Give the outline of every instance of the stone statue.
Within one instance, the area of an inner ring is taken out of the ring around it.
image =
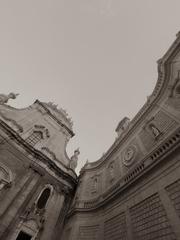
[[[150,127],[150,129],[154,136],[157,137],[161,134],[160,133],[159,129],[155,127],[155,126],[151,124]]]
[[[9,100],[10,99],[14,99],[20,94],[10,93],[8,95],[2,94],[0,94],[0,104],[6,104]]]
[[[70,168],[74,170],[75,170],[75,169],[77,166],[78,159],[78,155],[80,154],[79,148],[75,150],[73,155],[70,160]]]

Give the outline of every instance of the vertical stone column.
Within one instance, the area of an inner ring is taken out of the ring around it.
[[[38,181],[40,177],[40,176],[37,172],[33,172],[33,175],[31,169],[30,172],[32,175],[30,178],[28,173],[28,175],[27,178],[24,178],[24,183],[21,189],[16,195],[13,201],[9,207],[8,206],[7,210],[3,216],[2,215],[1,221],[2,223],[0,227],[0,239],[6,239],[7,234],[9,234],[9,231],[12,230],[11,227],[9,227],[12,222],[15,218],[17,216],[18,212],[25,201],[27,197],[30,193]]]
[[[52,236],[54,236],[54,238],[57,231],[56,230],[56,226],[60,224],[57,224],[58,220],[64,205],[65,195],[64,191],[63,190],[59,192],[55,192],[55,193],[50,200],[50,202],[47,208],[45,216],[44,230],[43,231],[40,238],[42,240],[48,240],[53,239]],[[63,222],[63,219],[62,220]]]
[[[20,179],[18,181],[15,187],[13,184],[12,182],[12,184],[10,188],[9,188],[7,193],[5,193],[5,196],[1,199],[0,210],[0,221],[4,212],[5,214],[5,210],[6,211],[8,207],[11,203],[20,193],[22,189],[27,183],[30,177],[30,170],[28,173],[24,174],[24,176]]]

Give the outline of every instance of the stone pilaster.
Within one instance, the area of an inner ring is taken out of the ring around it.
[[[0,239],[6,239],[6,237],[11,229],[11,227],[9,230],[9,227],[12,222],[15,218],[17,216],[18,212],[28,196],[38,181],[38,180],[40,176],[38,173],[34,173],[30,178],[28,173],[27,177],[23,180],[24,184],[21,185],[21,189],[18,193],[16,187],[16,193],[14,197],[13,202],[11,202],[11,206],[10,206],[2,217],[1,220],[2,223],[0,227]],[[30,173],[32,173],[31,170]]]
[[[166,189],[162,189],[159,191],[159,195],[166,212],[168,218],[170,223],[171,223],[172,228],[174,233],[175,233],[176,237],[177,240],[180,240],[180,220],[176,212],[174,207],[173,207],[172,203],[167,194],[165,190]]]
[[[30,172],[26,173],[21,179],[20,178],[16,184],[16,188],[12,182],[12,184],[10,188],[7,190],[6,188],[7,193],[5,193],[2,189],[2,193],[5,195],[3,196],[1,196],[0,213],[0,220],[2,219],[4,212],[5,214],[8,207],[11,203],[11,202],[17,198],[23,188],[24,187],[26,186],[30,177]]]

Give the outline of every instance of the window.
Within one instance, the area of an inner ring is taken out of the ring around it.
[[[37,208],[39,209],[43,209],[45,206],[49,198],[50,194],[50,192],[51,192],[49,188],[45,188],[47,189],[44,189],[39,198],[37,204]]]
[[[33,237],[28,234],[22,231],[18,234],[18,235],[16,239],[17,240],[31,240],[32,238]]]
[[[42,132],[38,131],[34,131],[26,140],[26,142],[30,144],[31,146],[35,146],[37,142],[38,143],[43,137]]]

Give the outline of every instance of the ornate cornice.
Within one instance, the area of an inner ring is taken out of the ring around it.
[[[60,168],[49,158],[40,151],[34,148],[29,144],[15,131],[7,125],[4,121],[0,120],[0,128],[2,128],[4,132],[8,135],[11,140],[13,140],[26,151],[26,152],[32,156],[32,157],[37,159],[43,163],[48,166],[48,168],[54,172],[56,176],[62,178],[68,182],[73,183],[71,184],[76,185],[77,183],[77,176],[75,172],[69,168],[64,165],[63,163],[58,163],[62,165],[62,169],[63,168],[70,172],[72,174],[67,173]],[[33,161],[32,164],[33,166]],[[37,166],[37,161],[36,164]]]
[[[56,117],[55,117],[45,105],[45,104],[41,102],[38,100],[36,100],[35,103],[39,104],[51,118],[55,120],[58,124],[66,130],[70,135],[72,137],[75,135],[72,130],[63,123]]]

